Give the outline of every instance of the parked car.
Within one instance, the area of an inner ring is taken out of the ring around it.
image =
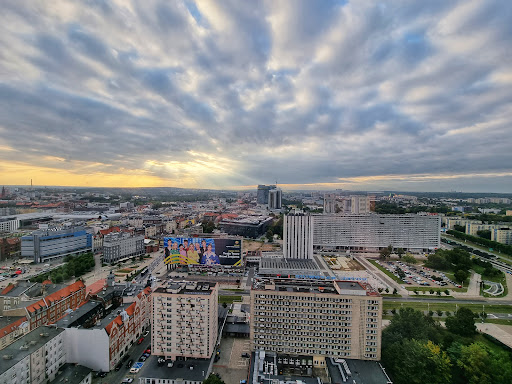
[[[130,370],[130,373],[136,374],[137,373],[140,371],[140,368],[136,368],[132,367]]]
[[[130,359],[128,363],[126,365],[127,368],[129,368],[133,365],[134,361],[133,359]]]
[[[137,341],[137,345],[138,343],[139,345],[144,341],[144,337],[142,337]]]
[[[143,335],[145,337],[149,335],[150,331],[148,330],[146,330]]]
[[[122,384],[128,383],[132,383],[133,382],[133,378],[124,378],[122,382]]]

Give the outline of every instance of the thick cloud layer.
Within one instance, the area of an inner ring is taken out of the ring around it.
[[[0,174],[5,184],[17,184],[30,174],[41,184],[157,185],[207,188],[245,186],[275,181],[296,189],[307,183],[312,188],[497,191],[512,191],[512,122],[512,2],[506,1],[335,1],[220,1],[96,0],[39,2],[22,0],[3,5],[0,22]]]

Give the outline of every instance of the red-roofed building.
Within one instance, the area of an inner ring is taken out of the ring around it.
[[[134,301],[124,311],[105,327],[105,330],[109,336],[109,345],[110,369],[114,368],[131,345],[141,337],[144,330],[149,327],[150,323],[151,303],[151,289],[148,287],[137,295]]]
[[[86,287],[88,288],[87,289],[87,295],[95,295],[99,293],[106,285],[106,279],[101,279]]]
[[[0,349],[4,348],[15,341],[19,337],[29,332],[30,328],[26,317],[22,317],[0,329]]]
[[[76,308],[84,302],[86,297],[86,287],[82,281],[78,281],[62,289],[47,296],[35,303],[30,305],[25,308],[30,325],[30,329],[32,330],[42,325],[51,324],[55,322],[64,315],[66,310]]]

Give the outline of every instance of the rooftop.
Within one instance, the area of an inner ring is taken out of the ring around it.
[[[350,281],[343,281],[311,279],[281,278],[254,278],[252,289],[262,291],[275,291],[292,292],[318,294],[334,294],[345,295],[368,296],[366,295],[378,296],[378,293],[373,290],[369,285],[358,282]]]
[[[92,328],[97,329],[104,329],[114,320],[119,316],[122,311],[126,311],[126,310],[129,306],[133,304],[134,303],[124,303],[126,304],[122,304],[113,311],[111,313],[101,320],[101,322],[94,327]]]
[[[264,257],[260,259],[260,274],[262,269],[270,271],[271,270],[280,273],[286,271],[305,271],[303,272],[312,271],[317,271],[320,269],[313,259],[302,259],[280,258],[268,258]]]
[[[373,361],[356,360],[350,359],[345,359],[345,361],[351,373],[349,381],[353,380],[357,383],[374,384],[386,384],[391,383],[379,362]],[[327,358],[326,361],[328,370],[333,382],[343,382],[339,369],[335,361],[340,361],[344,359],[337,359],[336,360]]]
[[[85,379],[92,371],[91,369],[80,365],[70,364],[68,363],[63,365],[63,366],[59,368],[58,373],[55,378],[51,383],[71,383],[69,384],[79,383]]]
[[[22,337],[2,350],[3,357],[0,361],[0,372],[4,372],[40,348],[50,340],[65,330],[56,328],[43,326],[38,328]]]
[[[89,301],[84,304],[75,310],[67,313],[67,315],[56,322],[56,326],[62,328],[69,328],[75,326],[79,319],[83,316],[88,314],[89,312],[99,310],[104,306],[99,302]]]
[[[175,361],[172,367],[168,367],[166,363],[158,367],[157,361],[158,357],[152,354],[145,362],[140,371],[139,378],[160,379],[178,379],[186,381],[192,381],[201,382],[206,378],[206,374],[210,363],[210,359],[188,359],[185,361]]]
[[[186,294],[210,295],[213,289],[215,289],[216,283],[212,282],[198,281],[180,281],[182,282],[169,281],[166,286],[161,286],[154,291],[160,293]]]

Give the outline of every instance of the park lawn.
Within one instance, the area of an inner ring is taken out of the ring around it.
[[[134,269],[128,268],[127,269],[123,269],[116,271],[116,273],[120,273],[125,274],[131,273]]]
[[[384,273],[389,277],[395,281],[401,284],[405,283],[399,278],[392,273],[388,271],[383,267],[377,263],[376,262],[375,260],[367,260],[371,263]]]
[[[440,310],[454,312],[457,308],[464,307],[468,308],[477,313],[482,311],[482,304],[464,304],[434,302],[430,303],[426,302],[397,301],[385,300],[383,303],[383,309],[391,310],[393,308],[398,310],[403,307],[410,307],[422,311],[426,311],[430,310],[435,311]],[[490,313],[512,313],[512,306],[508,305],[490,304],[485,304],[485,312]],[[443,300],[446,297],[442,297]]]
[[[222,304],[224,303],[229,304],[235,302],[235,301],[238,302],[242,301],[242,296],[238,295],[219,295],[219,303]]]
[[[381,296],[386,297],[394,297],[399,298],[403,296],[399,294],[393,294],[381,293]]]
[[[481,290],[482,295],[485,297],[503,297],[507,296],[508,292],[508,288],[506,278],[506,274],[502,272],[501,276],[492,276],[485,275],[483,274],[485,269],[485,268],[482,267],[477,265],[473,265],[473,270],[477,273],[481,274],[482,278],[482,280],[485,280],[494,282],[498,282],[502,284],[504,288],[504,290],[503,294],[496,296],[490,295],[486,293]]]

